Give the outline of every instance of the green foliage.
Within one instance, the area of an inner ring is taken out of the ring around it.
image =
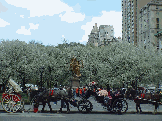
[[[119,42],[100,48],[87,45],[86,46],[79,43],[66,43],[60,44],[56,47],[52,46],[45,46],[41,43],[37,43],[34,41],[27,43],[17,40],[13,40],[11,41],[7,40],[3,40],[0,45],[1,69],[1,81],[6,82],[10,76],[17,81],[25,83],[29,83],[40,84],[40,68],[44,68],[42,73],[43,83],[49,87],[53,85],[57,79],[60,85],[69,85],[69,79],[73,76],[69,68],[70,61],[73,56],[77,57],[77,60],[83,60],[84,68],[80,68],[81,75],[81,82],[83,86],[91,81],[97,81],[100,85],[104,85],[108,83],[111,85],[122,86],[123,82],[125,83],[129,81],[138,79],[138,83],[143,83],[147,84],[152,83],[159,83],[161,78],[162,66],[161,64],[162,58],[160,53],[154,51],[153,47],[151,46],[147,49],[143,49],[142,47],[138,47],[138,48],[131,44],[126,42]]]

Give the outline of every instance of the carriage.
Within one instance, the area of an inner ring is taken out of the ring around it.
[[[107,99],[103,96],[99,96],[97,93],[97,92],[92,91],[94,90],[94,86],[92,85],[93,86],[89,86],[87,91],[86,92],[84,96],[80,96],[80,99],[74,99],[73,97],[69,98],[66,99],[66,97],[68,95],[64,94],[67,95],[65,96],[62,97],[65,97],[64,99],[60,99],[62,98],[57,94],[62,90],[50,90],[46,89],[41,91],[40,90],[36,91],[36,95],[32,95],[34,96],[31,101],[31,109],[39,108],[35,105],[38,105],[39,106],[42,102],[43,106],[42,111],[40,112],[44,112],[44,107],[47,102],[51,112],[52,112],[52,108],[51,107],[50,102],[53,102],[61,100],[61,103],[65,102],[67,106],[67,112],[71,111],[70,110],[69,107],[69,103],[75,107],[77,107],[79,112],[83,113],[87,113],[92,111],[93,107],[92,103],[88,100],[90,96],[93,96],[95,100],[102,104],[105,109],[106,107],[108,111],[118,113],[125,113],[128,109],[128,104],[125,99],[124,101],[124,96],[123,94],[113,95],[111,100],[110,98],[108,102]],[[62,110],[63,106],[62,104],[60,110]],[[55,96],[56,95],[58,96]]]
[[[144,91],[144,93],[139,93],[134,89],[132,89],[128,91],[127,94],[128,95],[130,95],[136,104],[136,109],[137,113],[143,113],[142,112],[142,110],[140,104],[153,104],[155,106],[154,113],[155,115],[157,112],[157,108],[160,107],[158,106],[162,104],[162,95],[157,93],[148,93]],[[140,112],[139,111],[138,109],[140,109]]]
[[[98,103],[102,103],[100,104],[109,111],[112,112],[117,113],[121,114],[119,113],[125,113],[128,109],[128,103],[127,103],[125,99],[124,101],[124,96],[123,94],[113,95],[112,94],[112,99],[110,99],[107,97],[103,96],[99,96],[96,91],[95,93],[93,90],[94,86],[92,86],[93,88],[89,90],[87,90],[87,93],[84,97],[83,95],[82,101],[81,99],[78,103],[78,110],[81,112],[91,112],[93,108],[93,105],[92,104],[88,99],[92,94],[94,98]]]
[[[21,95],[22,89],[20,87],[14,80],[10,79],[9,79],[6,91],[2,94],[1,104],[4,110],[9,113],[14,113],[18,111],[23,111],[24,107],[24,102]]]

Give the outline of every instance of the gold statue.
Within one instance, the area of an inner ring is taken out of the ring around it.
[[[72,71],[74,75],[74,76],[79,77],[81,76],[80,71],[80,67],[83,67],[83,62],[82,60],[82,64],[81,66],[79,61],[77,61],[77,60],[73,55],[73,59],[72,57],[70,65],[70,70],[72,70]]]

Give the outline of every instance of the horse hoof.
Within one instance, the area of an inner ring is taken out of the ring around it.
[[[70,108],[69,111],[68,109],[66,113],[68,114],[70,112]]]
[[[69,114],[69,111],[67,111],[66,114]]]
[[[57,110],[57,113],[61,113],[63,112],[59,110],[58,112]]]

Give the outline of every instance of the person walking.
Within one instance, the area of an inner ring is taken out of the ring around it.
[[[80,96],[82,96],[82,88],[80,88],[79,91]]]
[[[76,91],[76,95],[78,98],[79,94],[79,87],[77,87]]]
[[[73,96],[75,100],[76,97],[76,91],[73,87]]]
[[[58,80],[56,80],[54,86],[54,88],[57,88],[58,84]]]
[[[84,97],[86,90],[85,85],[83,88],[82,94]]]

